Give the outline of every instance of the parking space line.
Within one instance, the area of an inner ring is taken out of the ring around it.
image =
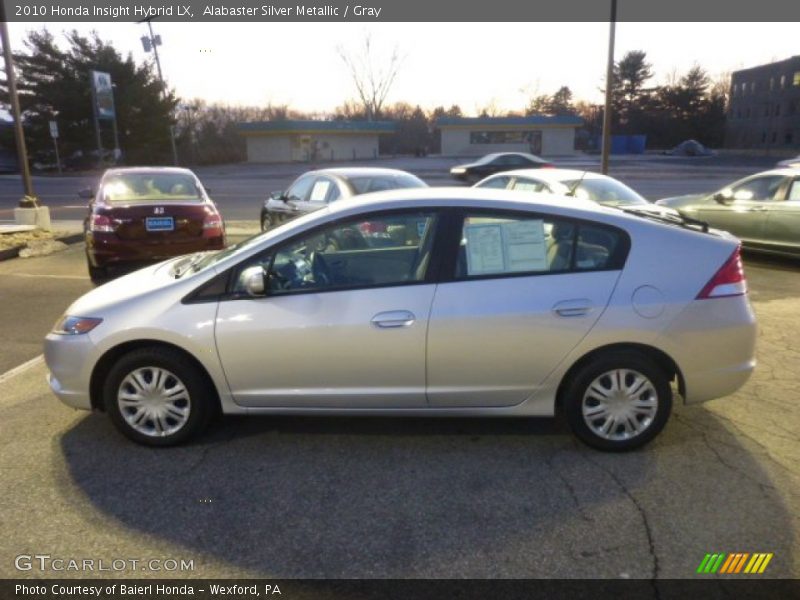
[[[34,358],[13,368],[10,370],[0,375],[0,385],[20,374],[44,362],[43,353]]]
[[[88,280],[90,276],[66,275],[40,274],[18,273],[4,273],[3,276],[9,276],[31,278],[44,278],[63,279],[84,280]]]

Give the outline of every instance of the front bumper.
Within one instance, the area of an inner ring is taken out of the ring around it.
[[[77,409],[91,410],[90,383],[91,375],[95,362],[94,357],[95,347],[88,334],[68,336],[50,333],[45,337],[44,352],[45,361],[49,370],[47,380],[53,393],[65,404]]]

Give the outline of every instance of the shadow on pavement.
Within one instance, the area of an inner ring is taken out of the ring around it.
[[[159,450],[137,446],[117,435],[104,415],[92,415],[78,422],[57,441],[71,478],[96,507],[134,530],[173,542],[262,576],[300,577],[691,577],[706,552],[774,551],[773,576],[791,568],[792,525],[789,515],[758,462],[712,414],[699,407],[680,407],[667,428],[647,449],[625,454],[600,454],[577,443],[559,421],[540,419],[225,418],[195,445]]]

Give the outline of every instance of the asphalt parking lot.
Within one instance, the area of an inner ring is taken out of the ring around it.
[[[46,387],[44,365],[37,360],[45,333],[73,299],[90,288],[80,243],[57,255],[0,262],[0,323],[4,332],[0,353],[0,471],[2,478],[0,577],[84,577],[92,573],[16,570],[14,560],[21,554],[45,554],[61,558],[194,560],[194,570],[181,572],[125,570],[93,576],[245,577],[575,577],[690,578],[708,552],[774,552],[766,577],[800,577],[800,376],[796,367],[800,359],[800,262],[745,256],[752,302],[759,320],[758,367],[749,383],[735,395],[697,406],[677,406],[664,432],[644,450],[622,455],[601,454],[577,443],[562,422],[550,420],[311,418],[225,418],[196,444],[161,451],[135,446],[117,434],[105,416],[74,411],[59,403]],[[760,169],[751,165],[721,165],[719,171],[668,161],[657,165],[625,165],[628,181],[650,182],[654,189],[708,189]],[[225,189],[223,176],[211,188]],[[251,199],[258,190],[247,183]]]

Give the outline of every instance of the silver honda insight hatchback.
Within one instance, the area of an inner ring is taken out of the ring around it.
[[[687,404],[730,395],[744,384],[754,368],[755,320],[747,295],[737,239],[697,223],[631,213],[574,198],[530,197],[495,189],[439,188],[385,192],[344,200],[221,251],[198,253],[162,262],[98,287],[75,301],[45,340],[51,390],[70,407],[106,411],[118,430],[136,442],[156,446],[174,445],[200,433],[214,413],[249,414],[525,417],[564,414],[575,434],[590,446],[606,450],[627,450],[643,445],[659,433],[670,415],[674,389]]]

